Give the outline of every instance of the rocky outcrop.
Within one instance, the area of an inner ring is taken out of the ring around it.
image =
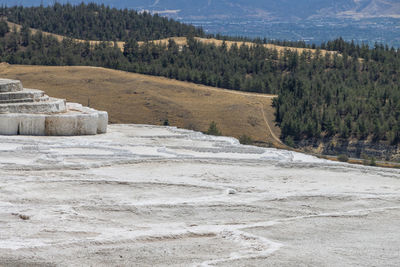
[[[0,79],[0,135],[37,135],[60,136],[87,135],[93,135],[107,132],[108,117],[108,113],[89,108],[76,103],[68,103],[63,99],[52,98],[45,95],[43,91],[32,89],[24,89],[20,81],[4,79]]]

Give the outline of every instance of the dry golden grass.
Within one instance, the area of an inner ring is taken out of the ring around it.
[[[142,75],[95,67],[65,67],[31,66],[0,64],[0,77],[21,80],[26,88],[35,88],[45,90],[48,95],[66,99],[71,102],[76,102],[87,105],[89,98],[91,107],[109,112],[111,123],[132,123],[160,125],[167,118],[171,125],[195,130],[206,131],[211,121],[215,121],[224,135],[238,137],[245,134],[257,141],[271,143],[277,143],[270,132],[279,137],[280,129],[274,125],[274,110],[271,105],[273,96],[269,95],[246,93],[220,89],[158,77]],[[269,130],[264,119],[263,110],[271,129]]]

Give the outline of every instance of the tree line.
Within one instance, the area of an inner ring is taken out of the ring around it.
[[[201,28],[197,28],[191,25],[187,25],[158,15],[153,15],[146,12],[138,13],[137,11],[125,9],[121,10],[107,6],[93,3],[76,5],[55,3],[54,5],[48,6],[29,7],[17,6],[12,7],[0,6],[0,16],[5,17],[10,21],[21,25],[25,25],[32,28],[73,38],[88,40],[113,41],[115,40],[122,41],[132,39],[142,41],[166,38],[177,36],[204,36],[205,34]]]

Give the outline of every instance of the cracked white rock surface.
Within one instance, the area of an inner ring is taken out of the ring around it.
[[[398,266],[400,261],[400,171],[393,169],[384,169],[336,163],[289,151],[242,146],[234,138],[206,136],[200,133],[172,128],[141,125],[111,125],[107,134],[94,136],[56,137],[0,136],[0,265],[13,266],[279,266]]]

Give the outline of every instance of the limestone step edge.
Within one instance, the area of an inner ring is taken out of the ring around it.
[[[1,100],[0,98],[0,104],[5,104],[22,103],[27,103],[42,102],[42,103],[50,100],[49,96],[45,95],[44,96],[32,98],[23,98],[8,100]]]
[[[22,91],[23,89],[22,83],[21,82],[17,80],[5,79],[0,79],[0,92],[9,92]]]
[[[66,136],[102,134],[107,132],[108,118],[108,113],[103,111],[99,111],[89,108],[81,106],[83,105],[72,103],[67,103],[68,107],[74,108],[64,113],[56,114],[38,114],[16,113],[0,114],[0,135],[23,135],[46,136]]]
[[[44,96],[45,92],[40,90],[34,89],[29,89],[25,88],[21,91],[7,92],[0,92],[0,100],[12,100],[16,99],[33,98],[38,98]]]
[[[39,114],[44,114],[57,113],[66,112],[66,100],[62,99],[53,98],[49,98],[49,100],[42,102],[18,103],[14,103],[0,104],[0,114],[14,113],[18,113]]]

